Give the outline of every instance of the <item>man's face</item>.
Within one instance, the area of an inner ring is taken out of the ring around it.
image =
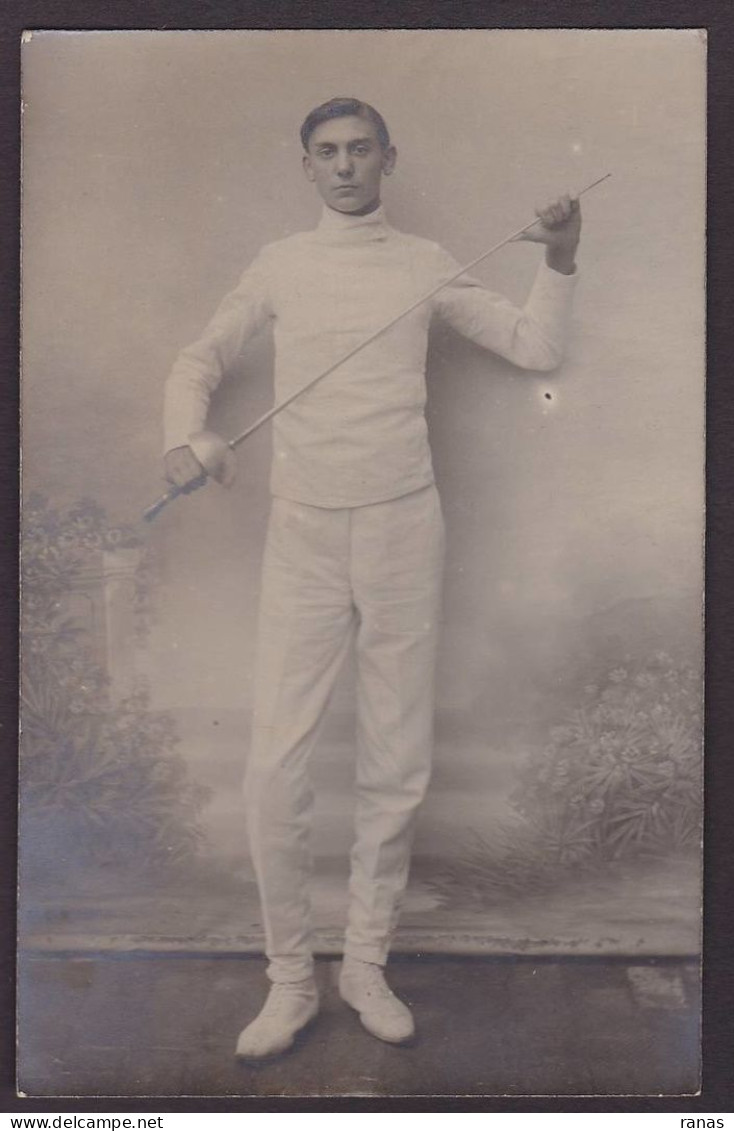
[[[381,176],[392,172],[396,157],[395,147],[381,148],[374,124],[369,120],[354,116],[335,118],[320,124],[311,135],[307,152],[302,160],[307,179],[313,182],[326,205],[338,212],[352,214],[367,214],[379,205]]]

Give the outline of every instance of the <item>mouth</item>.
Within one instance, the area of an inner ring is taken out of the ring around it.
[[[354,192],[358,190],[358,186],[354,185],[340,185],[336,186],[334,191],[341,193],[348,192]]]

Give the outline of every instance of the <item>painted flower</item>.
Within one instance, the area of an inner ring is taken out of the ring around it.
[[[72,525],[72,529],[83,533],[96,529],[99,524],[97,515],[87,512],[70,513],[70,520]]]
[[[57,543],[58,547],[63,550],[67,550],[73,548],[78,545],[78,535],[76,531],[66,529],[62,531],[58,536]]]

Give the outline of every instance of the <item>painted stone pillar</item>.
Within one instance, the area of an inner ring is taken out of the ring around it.
[[[95,660],[108,676],[108,692],[111,702],[118,702],[132,692],[140,674],[136,632],[137,612],[136,575],[143,553],[137,548],[124,548],[97,552],[91,561],[76,572],[65,601],[66,612],[85,627]]]
[[[110,696],[113,702],[124,698],[134,690],[138,673],[137,669],[136,618],[136,574],[141,558],[141,551],[136,548],[108,550],[102,553],[102,590],[104,617],[105,663],[109,681]]]

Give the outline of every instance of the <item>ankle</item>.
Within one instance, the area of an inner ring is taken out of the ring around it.
[[[271,982],[269,986],[269,995],[276,997],[297,999],[314,997],[318,997],[318,988],[314,977],[310,976],[302,980],[291,982]]]
[[[385,969],[383,964],[362,959],[348,954],[344,954],[342,962],[342,971],[349,972],[362,973],[367,972],[376,971],[384,975]]]

